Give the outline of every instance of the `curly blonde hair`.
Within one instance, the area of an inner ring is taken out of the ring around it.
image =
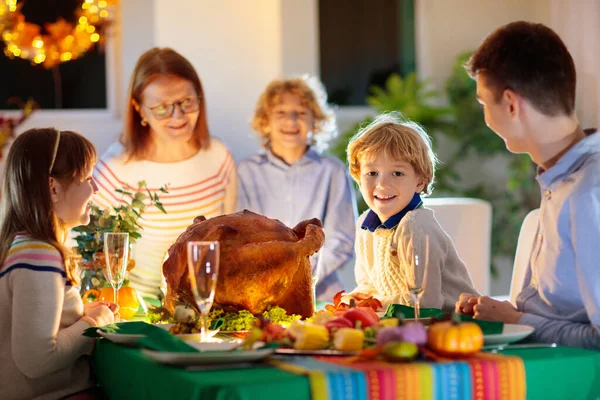
[[[416,174],[425,179],[425,185],[422,194],[430,194],[433,188],[437,159],[431,147],[431,140],[421,126],[414,122],[403,120],[395,114],[383,114],[376,117],[374,121],[357,132],[349,142],[347,149],[347,158],[350,174],[356,182],[360,184],[360,160],[371,160],[381,154],[386,154],[396,160],[406,160],[415,170]]]
[[[265,130],[271,116],[272,110],[280,101],[281,96],[285,93],[289,93],[299,97],[302,105],[308,108],[312,113],[315,121],[312,130],[311,145],[316,146],[318,150],[322,151],[326,149],[329,143],[337,134],[336,120],[334,111],[327,103],[327,94],[321,82],[316,77],[304,76],[295,78],[274,80],[270,82],[265,90],[258,99],[252,121],[252,128],[259,134],[261,141],[261,145],[265,148],[270,148],[270,136]]]

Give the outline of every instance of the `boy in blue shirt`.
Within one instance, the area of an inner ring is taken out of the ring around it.
[[[251,125],[261,139],[264,151],[240,162],[238,166],[238,210],[248,209],[271,218],[278,219],[291,228],[301,221],[316,217],[322,221],[326,239],[324,247],[311,260],[315,279],[317,300],[331,302],[335,294],[342,290],[342,282],[338,272],[352,263],[355,225],[357,214],[353,189],[345,167],[338,159],[320,154],[336,130],[334,113],[326,102],[326,94],[321,84],[315,79],[294,78],[272,81],[259,98]]]
[[[579,124],[575,111],[576,72],[572,57],[557,34],[544,25],[520,21],[503,26],[488,36],[467,64],[467,70],[477,81],[477,97],[483,107],[486,124],[504,140],[509,152],[529,154],[538,167],[538,181],[542,196],[538,234],[534,243],[522,290],[518,296],[516,309],[511,303],[497,301],[488,297],[463,293],[456,305],[457,311],[472,315],[476,318],[528,325],[535,328],[534,336],[536,340],[570,346],[600,349],[600,278],[597,247],[600,242],[600,133],[586,134]]]

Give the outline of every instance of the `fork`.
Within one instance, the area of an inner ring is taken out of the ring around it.
[[[488,351],[492,353],[496,353],[500,351],[507,350],[517,349],[540,348],[553,348],[557,347],[557,343],[525,343],[523,344],[507,344],[484,346],[483,349],[484,351]]]

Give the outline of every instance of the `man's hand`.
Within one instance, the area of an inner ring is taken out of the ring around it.
[[[474,312],[472,307],[477,303],[479,296],[469,293],[462,293],[459,298],[459,299],[456,303],[455,312],[473,316]]]
[[[498,321],[506,323],[517,324],[522,316],[521,312],[517,311],[515,307],[508,301],[499,301],[486,296],[480,296],[472,307],[474,319],[478,319],[492,321]]]

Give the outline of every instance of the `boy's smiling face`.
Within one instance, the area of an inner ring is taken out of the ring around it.
[[[386,153],[379,153],[370,157],[360,156],[360,191],[370,209],[378,215],[379,219],[383,222],[403,209],[410,203],[415,193],[421,193],[425,185],[425,180],[417,174],[413,166],[403,159],[394,159]]]
[[[287,151],[301,149],[303,152],[307,144],[307,138],[314,126],[314,116],[312,112],[309,108],[302,104],[301,99],[297,95],[286,92],[279,97],[278,102],[270,111],[268,124],[265,126],[264,131],[269,134],[272,149],[275,154],[282,154]]]

